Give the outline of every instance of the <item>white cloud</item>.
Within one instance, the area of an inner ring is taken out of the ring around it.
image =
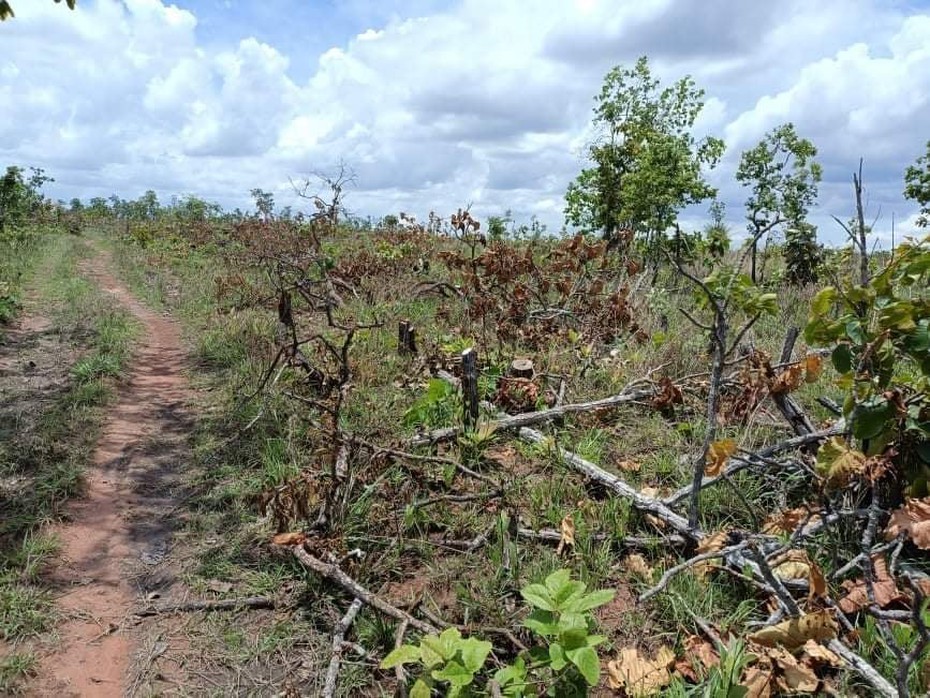
[[[250,187],[275,188],[284,203],[289,177],[345,161],[360,175],[348,202],[358,213],[375,215],[402,210],[446,212],[471,201],[478,216],[510,210],[523,219],[535,213],[558,228],[565,187],[578,170],[593,100],[607,69],[648,53],[658,74],[668,81],[690,72],[706,90],[708,100],[697,129],[726,136],[730,149],[713,181],[720,186],[736,225],[743,195],[731,179],[739,153],[780,122],[790,120],[819,146],[826,171],[818,223],[849,209],[849,174],[863,155],[872,209],[885,212],[879,226],[890,225],[890,211],[905,221],[914,211],[901,199],[901,171],[923,151],[930,84],[930,16],[879,0],[765,3],[716,0],[693,4],[661,0],[630,3],[494,0],[462,0],[439,12],[420,2],[422,14],[405,16],[400,3],[374,16],[320,55],[283,52],[272,39],[251,37],[247,20],[236,39],[204,38],[196,11],[156,0],[82,0],[74,14],[52,3],[19,1],[17,19],[0,26],[0,159],[43,166],[58,179],[55,192],[64,198],[119,192],[131,197],[150,187],[165,195],[192,191],[229,205],[246,205]],[[307,81],[293,78],[293,66],[316,65]]]

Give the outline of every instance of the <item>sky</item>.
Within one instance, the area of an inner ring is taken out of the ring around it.
[[[849,219],[853,211],[851,176],[863,157],[867,215],[880,239],[912,233],[917,207],[903,199],[903,170],[925,152],[930,135],[930,0],[767,0],[408,0],[80,0],[74,13],[50,0],[12,0],[17,18],[0,25],[0,165],[39,166],[56,179],[47,192],[56,198],[120,195],[131,199],[152,188],[164,202],[174,195],[194,194],[228,207],[251,208],[251,188],[273,191],[278,205],[301,207],[290,182],[346,164],[356,175],[345,204],[358,217],[412,212],[423,221],[431,210],[444,217],[467,205],[479,220],[509,210],[520,223],[535,216],[555,232],[563,225],[564,190],[584,165],[594,103],[606,73],[615,65],[632,66],[639,55],[648,55],[653,72],[667,84],[689,74],[707,94],[695,131],[722,137],[728,147],[719,166],[707,175],[728,207],[727,218],[737,236],[743,233],[745,192],[733,178],[741,154],[777,125],[789,121],[817,146],[825,174],[812,218],[825,242],[840,243],[845,235],[830,216]],[[685,227],[699,227],[708,219],[705,205],[683,212]]]

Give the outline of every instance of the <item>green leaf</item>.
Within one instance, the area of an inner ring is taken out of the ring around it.
[[[455,627],[446,628],[439,636],[439,641],[442,648],[442,653],[445,658],[450,658],[454,656],[462,640],[461,632]]]
[[[505,666],[495,672],[493,679],[503,688],[511,684],[521,684],[525,681],[527,672],[525,662],[522,656],[518,656],[513,664]]]
[[[410,698],[431,698],[431,690],[428,684],[421,678],[414,683],[409,694]]]
[[[597,654],[591,647],[586,646],[567,652],[568,659],[577,667],[587,683],[592,686],[597,684],[600,674],[600,665]]]
[[[552,598],[555,599],[564,586],[570,582],[571,571],[568,569],[560,569],[549,575],[545,580],[545,587],[549,592]]]
[[[573,603],[570,610],[578,612],[584,612],[603,605],[612,601],[615,595],[615,590],[603,589],[590,592],[577,601]]]
[[[556,611],[557,607],[547,587],[540,584],[530,584],[523,588],[520,592],[523,598],[534,607],[548,611]]]
[[[857,320],[851,320],[846,323],[845,328],[846,335],[855,343],[860,346],[864,345],[869,341],[860,322]]]
[[[886,428],[893,415],[893,406],[883,398],[879,397],[856,405],[851,416],[851,429],[854,436],[859,439],[871,439],[882,433]]]
[[[602,635],[590,635],[586,637],[586,645],[590,647],[594,647],[605,642],[608,638]]]
[[[853,354],[849,345],[844,343],[836,346],[831,355],[831,362],[838,373],[843,374],[850,372],[853,367]]]
[[[816,317],[821,317],[826,315],[830,310],[834,301],[837,296],[837,289],[831,286],[827,286],[819,291],[812,300],[811,305],[811,314]]]
[[[470,684],[474,677],[474,673],[469,671],[463,666],[454,660],[447,662],[442,669],[432,671],[431,675],[433,679],[447,682],[455,686],[466,686]]]
[[[465,668],[473,673],[477,673],[484,664],[492,649],[492,645],[490,642],[479,640],[475,638],[468,638],[461,643],[460,648],[460,654]]]
[[[443,655],[441,645],[437,636],[424,636],[420,641],[421,660],[425,667],[430,668],[442,664],[447,658]]]
[[[553,670],[557,672],[562,670],[569,663],[564,649],[560,643],[555,642],[549,645],[549,653],[550,665]]]
[[[419,647],[408,645],[402,645],[392,651],[384,658],[380,664],[380,668],[385,669],[390,669],[400,665],[417,662],[421,661],[421,652]]]
[[[550,637],[558,634],[558,625],[549,611],[535,610],[524,620],[523,625],[532,631],[544,637]]]

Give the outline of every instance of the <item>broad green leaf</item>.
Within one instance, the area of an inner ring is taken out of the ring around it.
[[[438,681],[445,681],[455,686],[466,686],[470,684],[474,677],[473,673],[469,671],[461,664],[453,660],[446,663],[442,669],[431,671],[432,678]]]
[[[421,652],[419,647],[408,645],[402,645],[389,653],[382,661],[380,665],[381,669],[389,669],[400,665],[417,662],[421,661]]]
[[[570,582],[571,571],[563,568],[552,573],[545,580],[545,587],[550,593],[553,599],[555,599],[564,586]]]
[[[533,611],[523,622],[524,626],[534,632],[544,637],[554,636],[558,634],[558,624],[552,620],[551,614],[546,611]],[[544,613],[546,617],[541,617]]]
[[[522,656],[518,656],[513,664],[504,667],[495,672],[494,679],[503,688],[512,683],[521,683],[525,681],[526,677],[526,667],[525,662]]]
[[[462,641],[460,648],[460,654],[465,668],[473,673],[477,673],[484,664],[492,649],[492,643],[475,638],[469,638]]]
[[[886,400],[881,397],[859,404],[853,409],[851,417],[851,429],[854,436],[859,439],[868,439],[876,437],[886,429],[893,416],[893,406]]]
[[[568,660],[566,656],[565,651],[561,644],[557,642],[553,642],[549,647],[549,653],[550,665],[553,670],[557,672],[562,670],[568,664]]]
[[[589,635],[586,639],[586,645],[589,647],[594,647],[605,642],[608,638],[602,635]]]
[[[916,328],[916,324],[914,320],[914,308],[912,304],[906,301],[900,301],[883,308],[879,316],[879,325],[884,329],[894,329],[903,332],[908,332]]]
[[[544,586],[540,584],[530,584],[520,590],[521,596],[534,607],[548,611],[555,611],[557,607],[548,589]]]
[[[845,326],[845,331],[848,338],[858,345],[864,345],[869,341],[862,326],[858,320],[849,320]]]
[[[586,646],[566,652],[568,657],[581,673],[587,683],[592,686],[597,684],[600,673],[600,665],[597,654],[591,647]]]
[[[603,589],[601,590],[596,590],[587,594],[573,603],[570,610],[577,612],[584,612],[603,605],[612,601],[615,595],[615,590]]]
[[[428,668],[442,664],[448,658],[444,656],[441,644],[437,636],[425,636],[420,640],[421,662]]]
[[[850,372],[853,367],[853,354],[850,345],[844,343],[836,346],[831,355],[831,362],[838,373],[843,374]]]
[[[827,286],[819,291],[812,300],[811,305],[811,314],[815,317],[820,317],[826,315],[830,310],[834,301],[837,296],[837,289],[831,286]]]
[[[416,681],[412,687],[409,696],[412,698],[431,698],[431,690],[428,684],[421,678]]]

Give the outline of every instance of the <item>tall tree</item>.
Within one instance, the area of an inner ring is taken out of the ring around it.
[[[4,21],[15,16],[12,8],[8,0],[0,0],[0,21]],[[73,10],[76,4],[76,0],[66,0],[66,3],[69,8]],[[57,3],[61,3],[61,0],[53,0]]]
[[[805,222],[810,207],[816,199],[822,172],[821,166],[813,160],[818,151],[810,141],[799,137],[792,123],[787,123],[773,129],[758,145],[742,154],[736,177],[744,186],[751,187],[751,193],[746,202],[746,207],[751,250],[751,277],[753,282],[757,282],[757,253],[759,241],[777,229],[782,228],[796,231],[799,241],[808,240],[815,230]]]
[[[647,249],[654,252],[668,229],[675,224],[678,212],[687,205],[713,197],[717,192],[704,180],[703,169],[715,167],[725,147],[720,139],[709,137],[697,140],[692,133],[694,122],[702,110],[704,94],[690,77],[684,77],[672,85],[663,87],[652,75],[647,58],[642,56],[632,68],[615,67],[606,76],[594,110],[594,124],[600,135],[589,145],[587,155],[591,162],[567,188],[565,213],[568,222],[586,232],[599,232],[613,245],[620,241],[623,230],[645,239]]]
[[[906,198],[917,202],[921,207],[916,225],[920,227],[927,227],[930,223],[930,140],[927,144],[927,151],[923,156],[919,157],[914,165],[908,167],[905,173],[905,189],[904,194]]]

